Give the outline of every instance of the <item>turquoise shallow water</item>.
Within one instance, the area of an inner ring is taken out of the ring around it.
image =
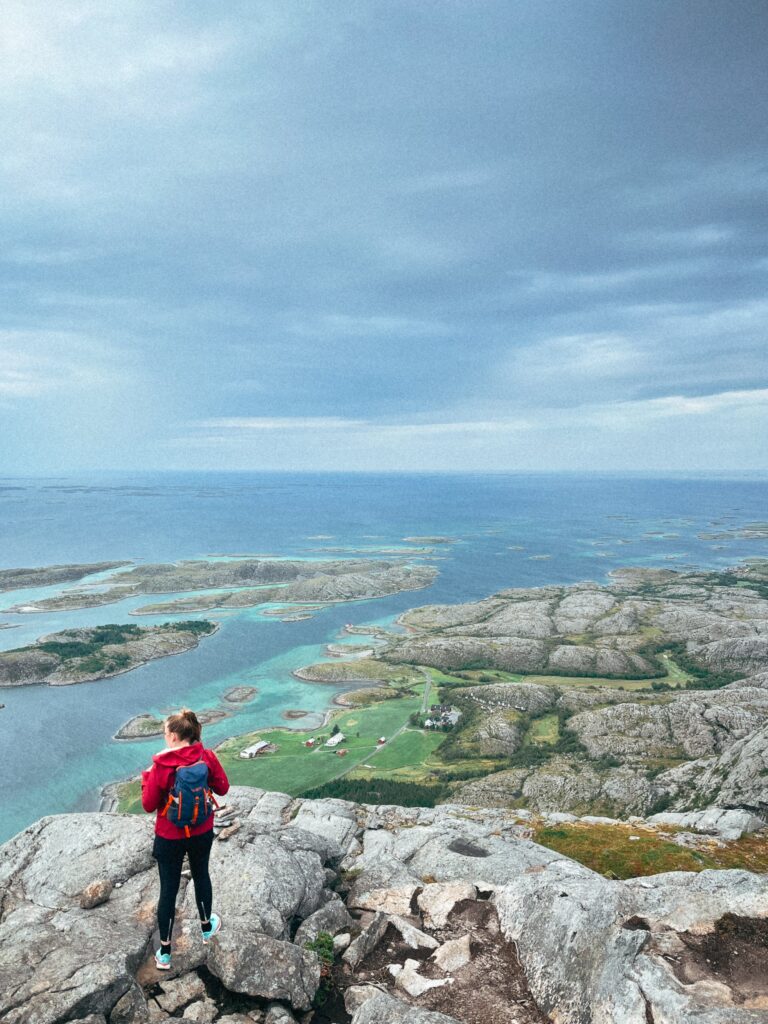
[[[768,556],[766,541],[704,540],[698,534],[768,518],[768,482],[744,480],[651,480],[627,477],[203,474],[56,480],[0,480],[0,562],[6,567],[107,560],[164,561],[205,556],[268,552],[283,557],[344,557],[318,550],[334,546],[353,558],[362,549],[413,548],[408,536],[441,535],[457,538],[455,544],[434,546],[434,556],[425,558],[441,573],[432,588],[375,601],[331,606],[309,620],[284,624],[254,609],[209,613],[222,627],[192,652],[155,662],[110,680],[67,687],[39,686],[0,690],[1,797],[0,840],[44,814],[97,806],[100,786],[145,767],[158,742],[118,743],[111,738],[122,723],[140,712],[162,712],[185,703],[196,708],[219,707],[224,690],[243,683],[259,688],[255,699],[205,730],[206,743],[282,721],[281,712],[290,707],[319,712],[328,705],[334,690],[294,680],[291,670],[320,658],[346,622],[387,624],[400,610],[424,603],[474,600],[501,588],[604,579],[608,570],[623,565],[724,567],[748,556]],[[0,649],[21,646],[46,633],[74,625],[164,621],[167,617],[129,617],[130,610],[155,598],[142,597],[95,609],[40,615],[0,614],[0,621],[18,627],[0,631]],[[0,609],[61,591],[56,587],[0,594]]]

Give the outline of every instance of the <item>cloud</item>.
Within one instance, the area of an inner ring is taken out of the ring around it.
[[[0,258],[4,263],[17,264],[23,267],[66,266],[96,259],[102,254],[96,249],[89,249],[82,247],[30,247],[20,246],[5,252]]]
[[[391,337],[435,337],[450,333],[449,325],[437,321],[423,320],[412,318],[382,315],[355,315],[339,313],[327,313],[297,318],[288,324],[290,333],[306,337],[318,337],[323,339],[369,337],[376,339]]]
[[[364,425],[362,422],[331,417],[232,417],[206,420],[200,422],[199,426],[204,429],[208,428],[216,430],[241,432],[287,430],[326,430],[351,429]]]
[[[670,262],[657,261],[648,265],[617,270],[609,270],[592,273],[535,273],[526,278],[522,275],[521,285],[525,290],[533,293],[550,294],[555,291],[566,293],[597,293],[629,288],[639,285],[646,285],[654,281],[687,277],[712,267],[713,263],[699,258]]]
[[[724,412],[751,412],[768,414],[768,388],[758,388],[746,390],[722,392],[711,394],[689,396],[677,394],[635,402],[618,403],[604,411],[609,415],[622,418],[628,415],[648,419],[687,417],[705,417]]]
[[[758,434],[766,415],[759,391],[768,386],[765,327],[766,192],[764,58],[753,16],[736,4],[698,10],[668,4],[660,20],[629,0],[608,16],[602,5],[538,4],[286,4],[278,0],[178,6],[6,0],[0,56],[4,136],[0,162],[0,328],[8,331],[0,388],[8,414],[0,429],[31,437],[44,412],[65,433],[57,457],[74,462],[85,437],[96,465],[121,465],[154,446],[177,464],[190,453],[248,464],[391,466],[559,466],[577,440],[583,465],[647,459],[702,458],[698,436],[720,424],[712,459],[759,462],[746,425]],[[95,410],[102,395],[100,426],[71,424]]]
[[[82,397],[82,393],[92,392],[95,404],[104,389],[117,385],[126,386],[135,378],[125,354],[86,337],[66,332],[44,332],[0,331],[0,394],[7,399],[26,400],[57,394]]]
[[[235,42],[235,35],[208,27],[183,29],[177,24],[173,31],[161,27],[151,4],[139,2],[129,7],[102,9],[85,0],[71,0],[69,4],[53,6],[22,0],[5,0],[3,7],[3,32],[0,38],[0,80],[19,89],[37,84],[63,96],[98,89],[115,90],[123,84],[146,78],[204,70],[219,62]],[[154,31],[149,35],[146,30],[151,24]]]

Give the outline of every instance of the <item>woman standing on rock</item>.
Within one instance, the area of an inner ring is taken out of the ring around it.
[[[157,811],[153,855],[158,864],[161,888],[157,912],[161,945],[154,957],[159,970],[169,970],[171,965],[171,942],[176,902],[184,857],[188,855],[204,942],[208,942],[221,928],[221,918],[212,911],[212,889],[208,866],[213,839],[213,793],[224,796],[229,788],[229,781],[215,753],[204,748],[201,742],[201,726],[193,711],[183,710],[166,718],[164,733],[167,748],[153,756],[152,768],[142,773],[142,804],[145,812]]]

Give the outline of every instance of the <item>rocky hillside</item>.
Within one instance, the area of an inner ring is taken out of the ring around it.
[[[412,634],[382,655],[390,662],[415,662],[450,671],[474,663],[513,672],[625,678],[660,677],[666,673],[656,654],[663,647],[679,643],[692,661],[707,671],[751,673],[768,668],[768,589],[758,566],[730,573],[686,572],[654,569],[627,569],[613,573],[614,584],[605,587],[595,583],[502,591],[483,601],[451,606],[427,606],[406,612],[400,619]]]
[[[768,1009],[765,951],[768,940],[768,877],[747,871],[708,870],[611,881],[551,849],[533,843],[524,820],[510,812],[448,805],[432,809],[363,806],[335,800],[303,801],[259,790],[234,788],[214,845],[211,871],[224,928],[208,946],[201,944],[190,883],[183,881],[171,973],[158,973],[152,959],[157,880],[151,851],[151,822],[130,816],[81,814],[42,819],[0,850],[0,1019],[6,1024],[144,1024],[172,1019],[229,1024],[312,1022],[367,1024],[540,1024],[757,1024]],[[710,824],[736,823],[734,817],[711,812]]]
[[[463,712],[458,732],[435,753],[429,765],[435,781],[450,788],[450,799],[485,805],[613,815],[646,814],[659,809],[696,810],[711,804],[768,813],[768,569],[758,562],[724,573],[629,569],[615,573],[608,587],[594,583],[502,591],[479,602],[414,608],[400,617],[407,634],[393,637],[362,664],[320,665],[302,669],[302,678],[360,678],[389,683],[394,669],[436,672],[442,699]]]

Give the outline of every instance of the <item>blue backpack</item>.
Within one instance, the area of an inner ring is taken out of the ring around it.
[[[217,805],[208,783],[208,767],[202,760],[188,766],[180,766],[176,770],[174,783],[170,791],[166,805],[162,813],[174,825],[183,829],[186,837],[190,837],[190,828],[200,826],[208,820]]]

